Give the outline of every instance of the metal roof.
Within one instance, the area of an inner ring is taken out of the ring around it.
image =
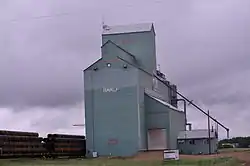
[[[157,101],[170,108],[176,111],[182,112],[184,112],[175,107],[165,101],[163,101],[163,100],[158,98],[152,95],[154,94],[149,92],[150,91],[145,91],[146,94],[153,99]]]
[[[141,23],[137,24],[123,25],[115,25],[113,26],[105,25],[105,28],[103,28],[103,33],[101,34],[116,34],[127,33],[140,32],[144,32],[151,31],[153,27],[153,23]]]
[[[194,139],[205,138],[209,138],[208,131],[208,129],[199,129],[199,130],[183,131],[180,132],[178,136],[178,139]],[[215,138],[216,137],[215,130],[211,131],[213,130],[210,130],[210,136],[211,138]]]
[[[144,90],[147,95],[151,97],[151,96],[155,97],[164,101],[165,99],[166,98],[157,92],[148,88],[145,88]]]

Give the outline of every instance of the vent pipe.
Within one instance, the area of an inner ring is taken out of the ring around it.
[[[209,150],[209,155],[211,155],[211,139],[210,130],[211,132],[210,127],[210,113],[208,109],[207,115],[208,114],[207,118],[208,116],[208,144],[209,148],[208,146]]]

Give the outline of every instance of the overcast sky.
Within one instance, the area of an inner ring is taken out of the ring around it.
[[[100,0],[0,0],[0,129],[37,131],[43,135],[49,132],[58,132],[83,134],[83,127],[73,128],[72,123],[84,123],[83,83],[81,70],[85,68],[100,57],[101,35],[102,28],[101,23],[103,19],[108,25],[153,22],[156,30],[157,54],[157,61],[160,65],[162,70],[170,81],[177,84],[180,91],[206,110],[210,110],[211,114],[231,129],[231,136],[241,136],[250,135],[250,55],[250,0],[130,0],[122,1],[108,0],[104,1]],[[206,127],[206,117],[192,108],[189,108],[188,120],[194,124],[194,128]],[[221,132],[221,137],[226,137],[225,133]]]

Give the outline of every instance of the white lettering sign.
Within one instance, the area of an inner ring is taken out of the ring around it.
[[[164,150],[164,157],[163,155],[164,159],[165,160],[179,160],[179,150]]]
[[[120,89],[116,88],[103,88],[103,91],[104,93],[109,92],[116,92]]]

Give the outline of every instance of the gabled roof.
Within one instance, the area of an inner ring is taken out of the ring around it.
[[[123,25],[107,26],[106,25],[106,29],[105,27],[102,34],[104,35],[111,34],[117,34],[128,33],[143,32],[147,32],[152,30],[152,28],[154,32],[154,30],[153,23],[140,23],[138,24]]]
[[[135,56],[121,47],[110,40],[109,40],[100,47],[102,48],[106,45],[110,43],[111,44],[113,45],[122,51],[126,53],[126,55],[128,55],[134,60],[136,60]],[[94,65],[103,59],[102,57],[100,58],[93,63],[83,70],[84,71],[88,70],[89,69]],[[120,59],[119,56],[118,58]],[[127,60],[126,62],[128,63]]]
[[[88,70],[90,68],[97,63],[103,59],[101,58],[100,58],[93,63],[83,70],[84,71]]]
[[[194,139],[209,138],[208,129],[200,129],[196,130],[186,131],[181,131],[178,136],[178,139]],[[211,129],[210,131],[210,138],[214,138],[216,137],[216,133],[214,129],[213,132]]]

